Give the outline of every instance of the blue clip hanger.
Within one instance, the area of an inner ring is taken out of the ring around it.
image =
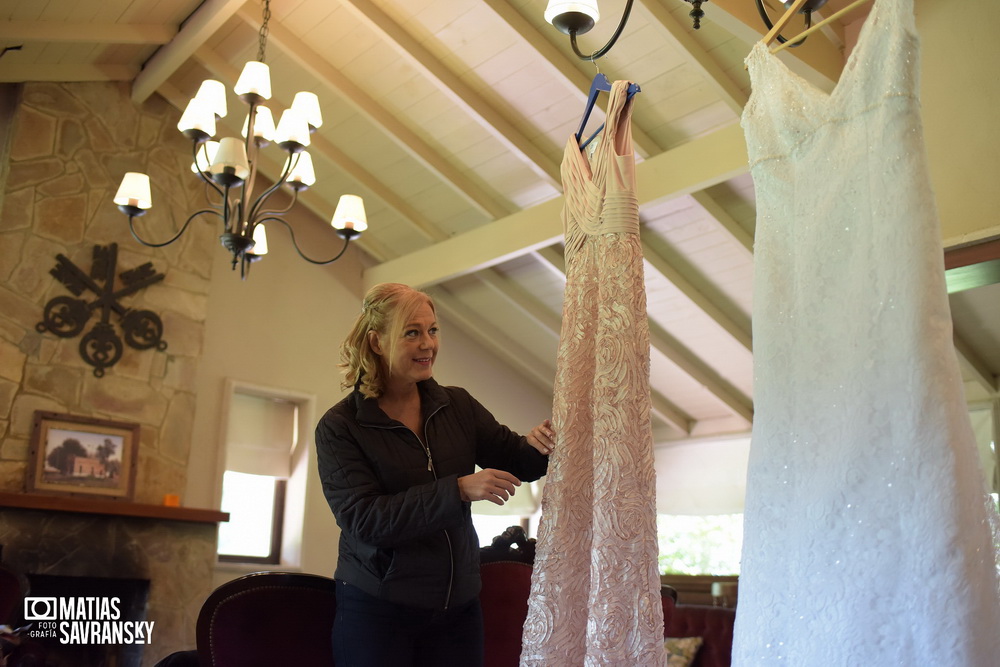
[[[588,96],[584,114],[578,130],[574,135],[582,151],[603,129],[605,125],[603,122],[591,136],[581,143],[583,132],[594,108],[598,97],[601,92],[610,92],[612,85],[607,76],[599,72],[593,79]],[[633,83],[628,86],[627,98],[631,98],[636,93],[641,91],[640,85]]]

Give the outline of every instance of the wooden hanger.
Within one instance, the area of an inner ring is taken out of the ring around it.
[[[771,49],[771,53],[776,53],[791,46],[800,40],[804,39],[815,31],[851,12],[872,0],[856,0],[856,1],[837,12],[819,22],[814,24],[794,37]]]
[[[792,4],[780,18],[776,21],[771,29],[761,40],[765,45],[770,46],[777,38],[781,31],[808,0],[795,0]]]
[[[574,135],[582,151],[596,136],[605,127],[603,122],[592,135],[585,140],[581,142],[581,137],[591,114],[596,104],[596,100],[601,92],[610,92],[612,85],[610,80],[602,73],[598,72],[592,81],[582,120],[578,130]],[[628,88],[627,94],[627,98],[631,98],[636,93],[641,91],[639,84],[631,83]]]

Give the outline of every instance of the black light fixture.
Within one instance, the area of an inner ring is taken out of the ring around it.
[[[581,60],[594,61],[602,57],[612,48],[622,32],[628,20],[634,0],[627,0],[623,14],[618,26],[611,38],[603,47],[589,54],[582,53],[577,44],[577,36],[588,32],[594,27],[600,16],[596,0],[571,1],[563,0],[549,0],[544,15],[545,20],[562,32],[569,35],[572,48],[574,52]]]
[[[804,15],[805,29],[811,28],[812,23],[812,13],[818,10],[827,3],[827,0],[807,0],[798,11]],[[769,16],[762,0],[755,0],[756,5],[760,16],[769,31],[773,29],[774,25]],[[806,42],[806,36],[793,44],[789,44],[788,48],[795,48]],[[784,0],[783,4],[786,10],[790,9],[794,3],[794,0]],[[782,44],[789,41],[779,34],[777,37],[777,41]]]
[[[269,0],[263,0],[263,20],[258,39],[258,60],[247,62],[233,90],[250,108],[243,129],[244,140],[229,136],[215,142],[216,122],[227,114],[225,86],[220,82],[206,79],[181,116],[177,128],[192,141],[193,151],[192,171],[205,183],[209,207],[193,213],[172,238],[162,242],[149,242],[139,236],[133,221],[152,207],[149,175],[136,172],[126,173],[113,202],[128,216],[130,232],[138,242],[149,247],[164,247],[179,239],[194,219],[204,215],[221,220],[223,229],[219,240],[232,254],[233,270],[239,265],[244,280],[251,264],[268,252],[264,223],[281,224],[288,230],[295,250],[303,259],[314,264],[329,264],[343,256],[349,243],[368,227],[362,199],[355,195],[341,195],[331,223],[338,236],[345,240],[342,248],[332,259],[316,260],[303,254],[295,240],[294,230],[282,216],[295,205],[299,192],[316,183],[311,156],[305,149],[310,144],[310,135],[323,123],[317,96],[310,92],[297,93],[290,108],[285,111],[276,127],[270,109],[263,104],[271,97],[270,75],[264,57],[270,15]],[[258,169],[258,152],[273,141],[287,154],[282,171],[276,182],[255,196],[254,187]],[[281,210],[267,209],[267,200],[284,185],[292,191],[291,202]]]
[[[693,29],[697,30],[700,29],[700,21],[705,16],[705,12],[701,9],[701,5],[708,0],[684,0],[690,3],[693,7],[689,14],[693,22]]]

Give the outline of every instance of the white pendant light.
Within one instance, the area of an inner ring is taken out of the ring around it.
[[[133,207],[144,210],[151,208],[152,204],[151,197],[150,181],[147,174],[136,172],[127,172],[123,178],[113,201],[116,205]]]
[[[194,173],[208,173],[214,160],[219,148],[219,141],[209,140],[201,144],[198,148],[196,154],[196,158],[191,165],[191,171]]]
[[[259,256],[267,254],[268,251],[267,240],[264,224],[257,224],[254,229],[252,238],[254,242],[252,249],[253,254]]]
[[[340,197],[338,204],[331,222],[332,226],[338,230],[352,230],[356,233],[360,233],[367,229],[367,220],[362,197],[355,195],[345,194]]]
[[[298,150],[310,144],[310,136],[309,127],[305,117],[301,112],[293,108],[289,108],[283,112],[277,126],[275,135],[278,145],[287,150]]]
[[[225,85],[219,81],[210,79],[206,79],[201,84],[195,98],[204,101],[218,119],[226,116],[228,110],[227,105]]]
[[[307,151],[302,151],[287,158],[283,167],[283,172],[288,169],[291,162],[294,165],[286,180],[287,184],[294,190],[302,190],[315,184],[316,180],[315,173],[311,156]]]
[[[322,116],[317,95],[314,93],[306,91],[300,91],[294,96],[291,108],[297,110],[303,115],[312,132],[322,126]]]
[[[258,97],[264,100],[271,99],[271,86],[269,68],[265,63],[257,61],[248,61],[245,66],[234,88],[234,92],[243,99]]]
[[[221,184],[231,186],[238,185],[249,176],[249,165],[245,146],[242,140],[232,137],[225,137],[220,142],[219,148],[211,165],[210,170],[213,179]]]
[[[257,140],[259,146],[263,146],[268,144],[274,140],[275,134],[275,127],[272,113],[268,107],[259,105],[255,107],[256,115],[254,121],[254,135]],[[249,112],[246,118],[245,118],[241,132],[242,137],[246,137],[249,123]]]
[[[185,109],[177,125],[177,129],[194,141],[202,141],[215,135],[216,131],[215,115],[207,102],[196,97],[191,99]]]
[[[545,20],[562,31],[568,33],[568,29],[563,28],[569,23],[577,34],[582,34],[590,30],[601,18],[596,0],[579,0],[575,1],[559,0],[549,0],[544,15]]]

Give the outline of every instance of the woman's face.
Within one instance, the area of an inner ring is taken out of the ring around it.
[[[417,310],[405,325],[396,346],[390,364],[387,358],[389,347],[383,337],[373,332],[372,346],[375,352],[380,355],[390,369],[389,381],[395,383],[414,383],[431,378],[433,374],[433,366],[439,346],[437,323],[433,309],[426,301]]]

